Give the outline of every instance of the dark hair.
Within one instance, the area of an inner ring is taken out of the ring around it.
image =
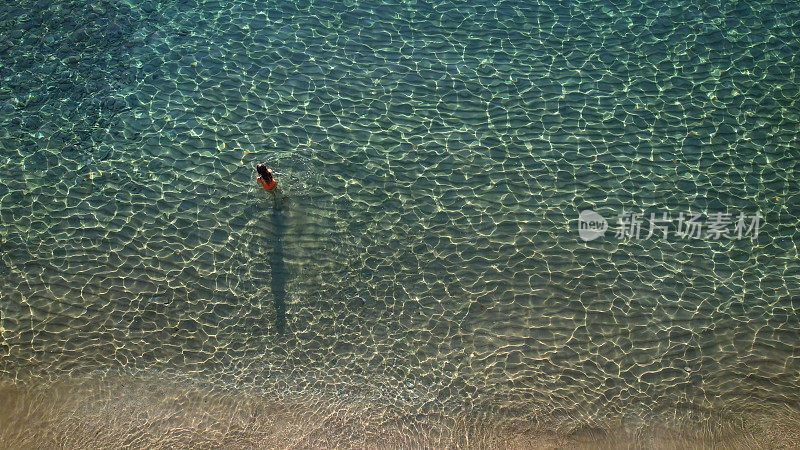
[[[258,164],[256,168],[260,176],[266,181],[270,181],[272,178],[272,174],[264,164]]]

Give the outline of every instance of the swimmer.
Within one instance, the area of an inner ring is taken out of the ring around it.
[[[263,164],[258,164],[256,168],[259,175],[257,179],[257,183],[261,185],[264,189],[274,195],[277,188],[277,182],[274,178],[272,170],[268,168]]]
[[[274,177],[273,171],[264,164],[257,164],[256,168],[259,175],[256,182],[263,187],[270,195],[274,201],[273,206],[275,210],[280,210],[287,205],[288,198],[282,191]]]

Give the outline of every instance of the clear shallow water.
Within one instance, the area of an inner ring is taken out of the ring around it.
[[[370,3],[364,2],[125,2],[31,2],[0,9],[0,121],[0,224],[2,228],[0,374],[13,380],[101,371],[167,371],[270,392],[323,390],[341,398],[363,398],[411,414],[466,410],[556,424],[681,420],[798,402],[800,267],[798,260],[798,37],[800,6],[791,2],[683,2],[668,6],[655,2]],[[590,243],[578,238],[578,213],[591,208],[610,218],[623,212],[760,212],[764,219],[757,240],[615,239],[611,234]],[[263,160],[275,167],[288,202],[278,210],[254,182],[254,164]]]

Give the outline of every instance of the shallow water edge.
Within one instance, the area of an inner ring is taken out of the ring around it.
[[[753,409],[736,413],[711,412],[702,420],[690,422],[683,419],[649,424],[620,422],[545,424],[546,418],[509,419],[499,420],[477,412],[415,414],[411,417],[399,410],[371,400],[368,395],[346,398],[321,388],[277,398],[186,378],[180,379],[149,374],[132,375],[98,375],[33,382],[0,382],[0,448],[423,448],[793,448],[800,438],[800,410],[793,408]],[[675,410],[675,418],[685,418],[685,412]]]

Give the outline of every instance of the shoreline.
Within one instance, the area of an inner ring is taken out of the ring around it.
[[[125,446],[159,448],[501,448],[794,448],[800,440],[800,409],[789,407],[751,410],[696,422],[656,423],[634,425],[617,422],[604,423],[542,424],[535,421],[471,413],[451,414],[444,411],[411,411],[404,413],[376,403],[334,397],[323,392],[295,394],[277,398],[235,387],[221,388],[203,382],[136,375],[111,375],[16,382],[0,381],[0,425],[0,448],[117,448]]]

